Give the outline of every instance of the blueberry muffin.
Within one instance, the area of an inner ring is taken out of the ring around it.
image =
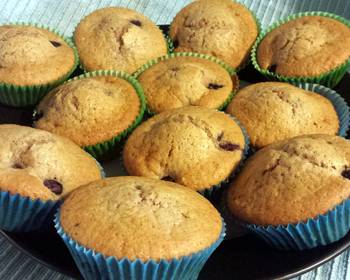
[[[237,167],[242,159],[245,142],[244,134],[238,124],[226,114],[212,109],[202,107],[188,106],[163,112],[147,120],[136,129],[127,140],[123,153],[124,166],[129,174],[173,181],[198,191],[206,190],[228,178]]]
[[[239,91],[227,108],[226,112],[236,117],[246,129],[252,146],[258,149],[279,140],[282,140],[305,134],[327,134],[334,135],[338,133],[339,127],[339,121],[337,113],[330,100],[321,95],[286,83],[274,82],[264,82],[247,86]]]
[[[153,22],[143,15],[127,8],[115,7],[110,7],[97,10],[85,17],[78,25],[74,33],[74,38],[82,64],[85,70],[114,69],[132,73],[139,67],[149,60],[163,55],[167,54],[167,44],[161,31]]]
[[[306,135],[274,143],[262,149],[250,158],[236,179],[231,185],[228,191],[227,200],[228,207],[235,217],[246,222],[259,225],[284,225],[304,222],[309,219],[315,218],[319,215],[324,214],[349,198],[350,192],[350,142],[342,137],[328,135]]]
[[[57,81],[71,71],[75,63],[75,58],[74,51],[65,41],[65,40],[53,32],[46,29],[33,26],[9,25],[2,25],[0,28],[0,83],[4,83],[19,86],[33,86],[51,83]]]
[[[350,56],[350,50],[348,46],[350,43],[350,28],[338,20],[328,17],[327,16],[302,16],[287,22],[268,32],[259,44],[257,50],[257,62],[261,68],[277,74],[288,77],[307,77],[318,76],[334,69],[344,63]]]
[[[63,205],[60,211],[60,222],[63,229],[73,240],[86,247],[101,253],[106,257],[112,256],[118,259],[128,258],[130,260],[140,259],[144,262],[151,259],[157,261],[164,259],[169,260],[192,254],[211,246],[219,238],[223,225],[220,215],[214,207],[207,200],[197,193],[177,184],[154,179],[129,176],[131,177],[113,177],[97,181],[82,187],[70,195]]]
[[[68,139],[37,129],[15,125],[0,125],[0,137],[1,141],[0,154],[0,190],[19,195],[33,199],[50,200],[58,200],[65,196],[79,186],[101,178],[101,171],[95,160],[89,155]]]
[[[149,110],[154,113],[159,113],[166,110],[173,109],[190,105],[201,106],[216,109],[221,108],[230,98],[238,85],[238,79],[236,75],[231,76],[225,69],[217,63],[208,59],[188,56],[174,56],[158,62],[142,72],[138,79],[143,87]]]
[[[35,127],[66,137],[82,147],[94,145],[110,140],[124,131],[134,123],[141,110],[141,104],[140,99],[134,87],[127,81],[121,78],[109,75],[103,75],[92,77],[82,77],[78,79],[70,81],[51,91],[40,103],[37,108],[37,120],[34,124]]]
[[[258,35],[258,27],[255,19],[251,12],[243,5],[230,0],[220,0],[218,1],[204,0],[195,1],[184,8],[177,14],[170,26],[170,36],[174,43],[175,52],[195,52],[209,54],[218,57],[234,68],[241,66],[247,59],[251,48]]]

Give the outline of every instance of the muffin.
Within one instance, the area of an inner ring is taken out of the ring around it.
[[[236,117],[246,129],[249,136],[251,145],[255,148],[258,149],[277,141],[305,134],[327,134],[334,135],[338,133],[339,127],[339,121],[337,113],[330,100],[317,93],[305,90],[287,83],[273,82],[264,82],[250,85],[240,90],[233,99],[227,108],[226,112]]]
[[[70,250],[79,268],[85,279],[121,279],[130,274],[136,279],[156,279],[160,272],[163,278],[190,279],[196,279],[206,260],[221,242],[224,235],[224,226],[219,213],[207,200],[197,193],[177,184],[154,179],[139,177],[113,177],[103,180],[99,180],[81,187],[69,196],[62,206],[56,219],[56,228]],[[85,267],[86,262],[93,263],[96,268],[93,272]]]
[[[237,68],[245,63],[248,57],[251,48],[257,37],[259,29],[256,21],[253,15],[246,7],[239,3],[228,0],[211,1],[209,0],[200,0],[189,4],[178,13],[171,24],[169,34],[174,43],[175,52],[195,52],[213,55],[221,59],[233,68]]]
[[[143,88],[149,111],[153,113],[159,113],[168,110],[191,105],[207,107],[207,108],[220,109],[226,105],[230,100],[235,90],[238,86],[238,79],[237,75],[233,73],[232,78],[229,72],[217,62],[214,58],[204,57],[198,57],[191,53],[179,53],[177,54],[163,57],[145,66],[146,69],[140,73],[137,78]]]
[[[70,42],[56,33],[48,30],[47,28],[27,25],[1,25],[0,30],[0,81],[2,89],[0,92],[0,101],[8,105],[18,106],[31,105],[35,104],[44,94],[47,89],[64,80],[72,73],[78,63],[74,48]]]
[[[350,49],[347,47],[350,43],[350,23],[343,19],[335,15],[319,12],[314,15],[307,13],[298,14],[290,17],[281,24],[276,24],[269,29],[266,35],[262,37],[261,41],[257,42],[256,59],[258,66],[261,71],[267,71],[278,76],[289,78],[293,77],[306,78],[313,82],[321,83],[313,79],[336,69],[349,60],[350,54]],[[334,81],[330,82],[330,88],[340,80],[340,73],[346,72],[341,69],[337,69],[339,73],[334,73]]]
[[[2,202],[0,205],[1,211],[0,228],[8,230],[23,231],[32,230],[41,227],[40,221],[47,217],[52,208],[57,206],[59,201],[73,190],[79,186],[101,178],[101,171],[99,166],[94,159],[69,140],[42,130],[16,125],[0,125],[0,137],[1,141],[0,154],[0,199]]]
[[[134,175],[173,181],[188,187],[194,190],[203,192],[212,188],[228,178],[233,171],[237,168],[243,156],[245,147],[245,137],[239,125],[227,115],[215,110],[202,107],[190,106],[167,111],[155,116],[142,123],[130,136],[127,140],[123,152],[123,161],[127,171],[130,175]]]
[[[133,10],[119,7],[110,7],[97,10],[85,17],[78,25],[74,33],[74,39],[81,61],[82,66],[88,71],[103,69],[114,69],[132,73],[139,67],[151,59],[167,54],[167,43],[160,29],[149,19],[143,15]]]
[[[284,248],[303,249],[310,248],[320,245],[324,245],[337,240],[346,234],[350,227],[350,220],[348,219],[350,187],[350,142],[342,137],[318,134],[320,135],[305,135],[274,143],[262,149],[249,159],[243,169],[229,188],[227,196],[227,205],[232,214],[238,219],[251,225],[250,228],[275,246]]]
[[[107,153],[113,153],[115,148],[118,146],[117,140],[128,132],[141,120],[145,106],[142,93],[137,85],[137,81],[128,76],[124,77],[122,73],[114,72],[97,72],[84,75],[70,81],[51,91],[41,102],[38,106],[36,120],[33,126],[69,138],[78,145],[85,148],[95,156],[100,157]],[[112,146],[100,154],[96,145],[103,144]]]

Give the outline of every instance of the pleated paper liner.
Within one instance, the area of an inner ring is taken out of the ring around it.
[[[86,280],[105,279],[114,280],[127,280],[131,279],[146,280],[179,279],[184,280],[197,279],[199,274],[205,263],[210,256],[220,244],[223,240],[225,235],[225,226],[224,221],[221,233],[218,240],[208,248],[184,257],[167,260],[163,259],[159,261],[149,260],[145,262],[139,259],[133,261],[126,258],[120,259],[113,257],[107,257],[100,253],[94,251],[81,245],[72,239],[69,235],[65,233],[60,223],[60,211],[58,211],[55,220],[55,226],[58,233],[68,248],[80,272]]]
[[[350,58],[348,59],[342,64],[331,70],[327,72],[317,76],[303,77],[295,77],[283,76],[270,71],[266,69],[262,69],[258,63],[257,58],[257,50],[260,43],[268,33],[285,23],[298,18],[306,16],[322,16],[334,19],[339,21],[344,24],[350,28],[350,21],[337,15],[330,13],[318,11],[308,12],[298,13],[290,16],[273,24],[264,32],[259,36],[252,49],[251,56],[251,60],[254,68],[264,76],[271,80],[276,80],[284,82],[294,83],[310,83],[321,84],[331,88],[335,87],[340,81],[343,77],[347,70],[350,64]]]
[[[234,71],[237,73],[244,69],[244,68],[250,64],[250,57],[249,55],[250,51],[247,51],[247,55],[245,60],[239,66],[235,68],[230,66],[227,63],[226,66],[228,67],[233,71]],[[248,9],[248,7],[242,3],[238,3],[244,6],[249,10],[252,15],[256,23],[258,31],[258,35],[257,38],[259,38],[259,34],[260,34],[262,29],[260,20],[258,19],[254,12]],[[169,46],[171,46],[171,48],[169,48],[171,54],[172,53],[178,53],[176,52],[175,51],[176,45],[175,41],[171,39],[170,35],[170,29],[169,32],[166,35],[169,41]],[[252,47],[251,48],[253,47],[255,43],[254,43]],[[170,26],[169,25],[169,30],[170,28]]]
[[[133,75],[137,79],[142,73],[158,63],[162,61],[169,60],[176,57],[192,57],[209,60],[219,65],[226,70],[231,77],[233,82],[234,87],[232,91],[225,101],[216,109],[219,110],[224,110],[230,102],[235,94],[239,86],[239,80],[237,75],[234,69],[226,64],[221,60],[215,57],[203,54],[190,52],[176,52],[178,53],[173,53],[153,59],[149,61],[139,68]],[[147,115],[152,116],[157,113],[153,112],[147,105]]]
[[[348,199],[323,215],[320,215],[313,219],[309,219],[305,222],[293,224],[274,226],[262,226],[251,224],[246,224],[245,226],[260,238],[266,242],[272,247],[283,250],[301,250],[310,249],[319,246],[323,246],[334,242],[340,239],[346,235],[350,228],[350,200]]]
[[[6,191],[0,191],[0,229],[7,231],[14,232],[47,231],[50,227],[55,213],[62,202],[62,200],[48,200],[34,199],[16,194],[11,194]],[[101,173],[101,177],[105,179],[105,173],[101,165],[96,161]]]
[[[17,194],[13,195],[8,192],[4,191],[0,191],[0,228],[3,230],[13,232],[26,232],[38,230],[46,226],[53,219],[51,219],[60,203],[60,200],[55,201],[51,200],[45,201],[38,199],[32,199],[28,197],[24,197]]]
[[[8,25],[35,26],[34,27],[45,29],[56,34],[68,44],[72,49],[74,53],[74,63],[72,69],[56,80],[46,84],[35,85],[31,86],[21,86],[12,84],[4,83],[0,83],[0,103],[10,106],[15,107],[21,107],[32,106],[36,104],[53,88],[67,80],[74,71],[79,63],[77,51],[74,45],[71,40],[65,37],[57,31],[49,27],[40,24],[34,23],[24,23],[8,23]]]
[[[137,117],[129,127],[117,135],[106,141],[93,145],[82,147],[95,158],[99,160],[106,160],[117,156],[121,149],[122,143],[126,137],[142,120],[145,111],[146,103],[142,88],[135,78],[126,73],[121,71],[109,70],[97,70],[99,71],[88,72],[72,79],[66,82],[80,79],[93,77],[104,76],[111,76],[120,78],[125,80],[131,84],[135,90],[139,98],[140,102],[140,111]]]

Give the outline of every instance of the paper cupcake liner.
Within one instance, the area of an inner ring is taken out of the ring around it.
[[[100,253],[96,252],[81,245],[68,236],[64,231],[60,223],[60,211],[58,211],[55,218],[55,226],[58,233],[68,248],[80,272],[86,280],[105,279],[127,280],[132,279],[146,280],[163,279],[197,279],[198,276],[205,263],[210,256],[220,244],[223,240],[225,235],[225,225],[223,221],[223,227],[219,238],[212,246],[194,254],[176,259],[155,261],[151,260],[144,262],[139,259],[132,261],[126,258],[120,259],[113,257],[107,257]]]
[[[6,191],[0,191],[0,229],[7,231],[14,232],[46,231],[50,228],[55,212],[62,202],[62,200],[48,200],[34,199],[16,194],[11,194]],[[102,166],[95,160],[100,170],[102,179],[106,177]]]
[[[233,97],[238,89],[239,85],[239,80],[237,75],[234,69],[226,64],[221,60],[215,57],[208,55],[198,53],[190,52],[176,52],[178,53],[173,53],[150,60],[133,73],[133,77],[138,78],[142,73],[161,61],[165,61],[177,57],[192,57],[209,60],[219,65],[227,71],[230,76],[237,80],[236,87],[232,91],[224,102],[216,109],[219,110],[224,110],[231,101]],[[152,116],[157,113],[153,112],[147,105],[147,115]]]
[[[349,107],[345,100],[335,91],[322,85],[306,83],[296,83],[295,85],[300,88],[317,93],[321,95],[330,100],[335,109],[339,119],[339,128],[338,135],[343,137],[347,137],[347,131],[349,130],[350,122],[350,114]]]
[[[21,22],[17,23],[9,23],[9,25],[33,26],[40,28],[45,29],[56,34],[62,39],[73,49],[74,55],[74,62],[73,66],[70,71],[54,81],[46,84],[37,85],[29,86],[21,86],[5,83],[0,83],[0,103],[10,106],[15,107],[20,107],[31,106],[37,104],[51,89],[64,82],[73,73],[77,66],[79,62],[77,51],[74,45],[71,40],[65,37],[60,33],[54,29],[40,24],[34,23],[24,23]]]
[[[93,145],[87,146],[82,147],[95,158],[99,160],[104,160],[112,158],[116,156],[121,148],[121,143],[126,137],[142,120],[145,111],[146,103],[142,88],[140,84],[133,77],[128,74],[124,72],[113,70],[97,70],[99,71],[88,72],[67,81],[68,82],[85,78],[101,76],[112,76],[120,78],[125,80],[131,84],[135,90],[139,98],[140,102],[140,111],[138,115],[132,124],[126,129],[114,137],[106,141]]]
[[[320,215],[314,219],[309,219],[305,222],[293,224],[274,226],[262,226],[251,224],[246,224],[247,228],[270,245],[275,248],[283,250],[301,250],[310,249],[319,246],[327,245],[340,239],[346,235],[350,228],[350,200],[348,199],[323,215]]]
[[[38,230],[46,226],[51,220],[53,216],[55,211],[61,202],[52,200],[44,201],[37,199],[34,200],[28,197],[23,197],[18,194],[13,195],[8,192],[4,191],[0,191],[0,228],[3,230],[13,232],[26,232]]]
[[[313,11],[309,12],[298,13],[290,16],[283,20],[278,21],[270,26],[267,30],[260,35],[254,45],[251,52],[251,60],[253,65],[255,69],[268,79],[275,80],[292,83],[312,83],[321,84],[331,88],[335,87],[340,81],[343,77],[347,70],[350,64],[350,58],[348,59],[342,64],[331,70],[327,72],[317,76],[303,77],[297,77],[283,76],[270,71],[266,69],[262,69],[259,65],[257,59],[257,50],[260,43],[268,33],[283,24],[289,21],[305,16],[322,16],[331,18],[339,21],[344,24],[350,28],[350,22],[344,18],[337,15],[325,12]]]
[[[235,68],[230,66],[224,62],[228,68],[237,73],[242,70],[247,66],[250,64],[249,52],[248,50],[246,59],[241,63],[241,65]],[[253,17],[255,21],[257,26],[258,34],[257,38],[259,38],[259,35],[262,29],[260,20],[258,19],[255,13],[251,10],[243,3],[239,2],[239,4],[243,5],[245,8],[249,10]],[[175,51],[174,42],[171,38],[169,32],[170,34],[170,25],[169,27],[169,31],[166,35],[169,40],[169,46],[171,46],[171,48],[169,48],[170,53],[176,53]],[[253,45],[254,46],[255,42]]]

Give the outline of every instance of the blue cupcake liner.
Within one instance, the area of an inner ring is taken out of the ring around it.
[[[224,185],[228,183],[230,180],[234,178],[241,168],[242,167],[245,160],[248,156],[249,151],[250,147],[250,139],[246,130],[236,117],[226,114],[237,123],[241,130],[244,136],[245,144],[240,162],[233,172],[225,179],[218,184],[213,186],[210,188],[205,189],[198,191],[201,194],[205,197],[210,200],[213,200],[216,196],[220,195]]]
[[[6,191],[0,191],[0,228],[3,230],[13,232],[27,232],[40,230],[45,232],[49,229],[55,213],[62,202],[62,200],[48,200],[34,199],[16,194],[13,195]],[[101,177],[105,179],[105,173],[102,167],[98,161],[94,159],[99,167],[101,173]]]
[[[295,83],[294,85],[300,88],[317,93],[321,95],[330,100],[335,109],[339,119],[339,127],[338,136],[346,137],[350,124],[350,114],[349,107],[345,100],[341,96],[340,94],[333,90],[324,86],[318,84],[304,83]]]
[[[60,211],[58,210],[55,216],[55,227],[58,233],[68,248],[76,264],[84,279],[88,280],[103,279],[109,279],[128,280],[132,279],[143,280],[159,280],[180,279],[184,280],[189,279],[196,279],[207,260],[224,239],[225,233],[225,223],[223,222],[222,230],[219,238],[212,246],[194,254],[176,259],[155,261],[151,260],[144,262],[139,259],[132,261],[126,258],[120,259],[113,257],[107,257],[100,253],[96,252],[81,245],[68,236],[64,231],[60,223]]]
[[[271,246],[281,250],[301,250],[310,249],[319,246],[323,246],[337,241],[346,235],[350,228],[350,199],[348,199],[323,215],[320,215],[313,219],[309,219],[305,222],[293,224],[273,226],[261,226],[253,224],[246,224],[245,226],[251,231]]]
[[[51,200],[45,201],[38,199],[34,200],[28,197],[24,197],[17,194],[13,195],[8,192],[4,191],[0,191],[0,227],[2,230],[14,232],[26,232],[38,230],[46,226],[52,218],[54,211],[58,208],[60,201],[55,201]]]

